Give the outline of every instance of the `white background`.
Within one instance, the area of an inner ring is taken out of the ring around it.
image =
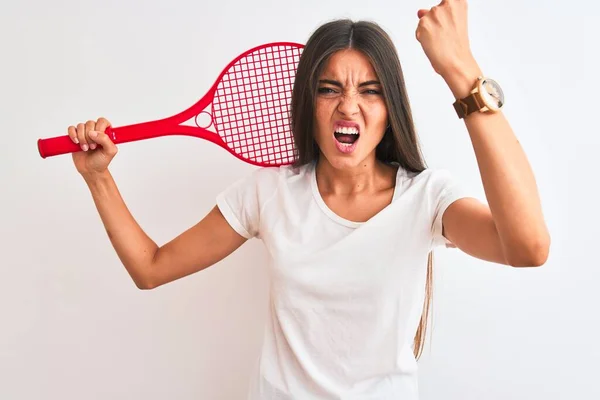
[[[227,259],[202,272],[151,291],[138,291],[111,247],[87,189],[68,155],[42,160],[36,150],[36,139],[64,134],[68,125],[105,116],[116,126],[162,118],[183,110],[199,99],[230,60],[250,47],[273,41],[305,42],[317,25],[337,17],[375,20],[390,33],[398,48],[418,130],[429,166],[449,168],[474,196],[485,200],[477,165],[464,124],[455,117],[451,92],[434,72],[414,36],[418,9],[432,7],[436,2],[410,0],[398,1],[131,1],[3,1],[0,12],[0,191],[0,272],[0,399],[242,399],[253,359],[258,353],[267,298],[264,248],[258,240],[250,241]],[[598,189],[598,48],[600,7],[596,1],[565,1],[471,0],[469,10],[472,49],[485,74],[500,81],[506,95],[505,113],[532,163],[552,237],[551,255],[544,268],[514,269],[473,259],[457,250],[443,249],[436,253],[433,327],[420,366],[420,386],[423,400],[599,399],[600,321],[598,283],[600,279]],[[254,169],[207,141],[184,137],[169,137],[122,145],[111,169],[133,216],[160,245],[194,224],[210,210],[219,192]]]

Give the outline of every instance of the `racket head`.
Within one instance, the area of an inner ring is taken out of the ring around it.
[[[153,138],[166,135],[186,135],[206,139],[224,148],[241,160],[259,166],[279,166],[293,163],[298,158],[291,127],[289,110],[297,66],[304,45],[292,42],[272,42],[249,49],[231,61],[223,70],[207,93],[196,103],[182,112],[167,118],[117,127],[109,127],[106,132],[113,142],[117,144]],[[82,150],[66,135],[38,140],[38,153],[43,158]],[[210,105],[211,110],[209,126],[200,126],[198,116],[206,112]],[[184,124],[193,119],[195,126]],[[207,130],[213,124],[215,132]]]
[[[297,66],[304,46],[294,42],[272,42],[253,48],[241,54],[225,68],[215,83],[211,105],[212,123],[216,132],[227,148],[240,159],[258,166],[277,166],[291,164],[297,159],[297,153],[290,121],[290,106]]]

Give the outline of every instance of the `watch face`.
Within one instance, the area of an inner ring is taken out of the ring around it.
[[[504,104],[504,95],[502,90],[499,84],[495,81],[491,79],[484,79],[481,83],[481,88],[480,92],[483,100],[488,108],[493,111],[500,109]]]

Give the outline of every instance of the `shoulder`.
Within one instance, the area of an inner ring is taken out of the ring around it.
[[[276,185],[283,183],[296,181],[309,175],[312,165],[310,164],[306,164],[301,166],[286,165],[275,167],[261,167],[255,170],[246,177],[245,180],[250,180],[261,186],[267,186]]]
[[[442,168],[433,168],[429,167],[419,172],[404,171],[404,173],[409,179],[429,181],[434,180],[442,180],[451,177],[451,173],[448,169]]]
[[[405,181],[410,186],[417,186],[429,192],[443,190],[448,187],[456,185],[457,182],[454,176],[448,169],[442,168],[427,168],[420,172],[403,171],[401,174]]]
[[[287,165],[275,167],[259,167],[244,175],[239,179],[231,184],[225,191],[234,194],[239,195],[243,193],[247,196],[256,196],[259,201],[266,201],[282,189],[288,190],[299,185],[304,186],[310,183],[309,174],[312,166],[309,164],[298,167]]]
[[[450,170],[445,168],[427,168],[420,172],[415,172],[405,171],[400,178],[400,191],[404,196],[421,204],[426,205],[433,209],[440,206],[445,206],[447,203],[466,196],[465,189]]]

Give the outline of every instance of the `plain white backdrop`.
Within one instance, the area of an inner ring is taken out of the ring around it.
[[[61,399],[243,399],[251,364],[258,353],[267,298],[266,256],[261,242],[253,239],[225,260],[204,271],[151,291],[138,291],[114,253],[86,187],[67,156],[42,160],[37,153],[36,139],[64,134],[68,125],[104,116],[116,126],[157,119],[175,114],[199,100],[231,58],[251,47],[273,41],[305,42],[317,25],[337,17],[374,20],[388,31],[398,47],[417,128],[429,166],[449,168],[472,194],[486,201],[466,127],[455,117],[452,94],[430,65],[414,35],[418,8],[429,8],[437,3],[423,0],[383,1],[232,1],[134,1],[38,0],[2,3],[0,14],[0,251],[0,398],[8,400]],[[515,269],[474,259],[453,248],[436,251],[433,320],[419,370],[422,400],[600,399],[597,376],[600,371],[599,261],[598,162],[598,86],[600,5],[593,1],[470,0],[469,29],[473,53],[486,74],[500,82],[506,94],[505,113],[528,156],[536,176],[553,244],[547,265],[534,269]],[[202,218],[213,207],[216,194],[254,169],[209,142],[186,137],[168,137],[123,145],[110,168],[133,215],[156,243],[163,244]]]

